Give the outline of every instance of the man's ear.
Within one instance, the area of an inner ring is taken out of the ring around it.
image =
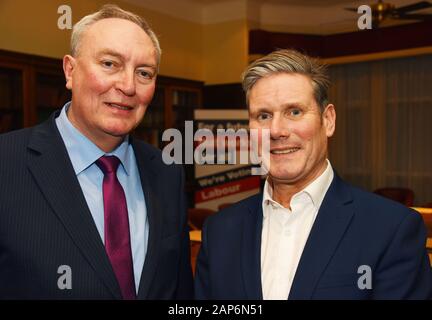
[[[325,128],[327,137],[331,137],[334,133],[336,124],[336,113],[335,108],[333,104],[328,104],[325,109],[322,116],[323,120],[323,124]]]
[[[72,90],[73,84],[73,80],[72,82],[73,77],[73,73],[76,63],[76,62],[75,58],[70,55],[65,55],[63,59],[63,68],[65,76],[66,82],[66,88],[70,90]]]

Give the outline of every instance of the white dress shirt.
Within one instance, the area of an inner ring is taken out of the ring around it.
[[[318,212],[325,195],[334,177],[334,173],[329,161],[327,159],[327,166],[324,172],[304,189],[292,196],[290,203],[291,211],[272,199],[273,191],[272,185],[267,179],[264,186],[264,190],[262,206],[263,210],[263,221],[261,251],[261,276],[263,295],[264,300],[285,300],[288,298],[295,274],[305,245]]]

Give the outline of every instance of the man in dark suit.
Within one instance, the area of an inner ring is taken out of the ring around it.
[[[263,193],[244,200],[208,218],[203,228],[201,249],[197,261],[195,280],[195,295],[199,299],[428,299],[432,295],[432,274],[429,259],[425,248],[426,231],[420,215],[406,207],[351,186],[338,177],[327,158],[327,140],[334,134],[336,117],[334,106],[326,101],[329,81],[323,65],[318,61],[293,50],[279,50],[252,63],[243,74],[243,83],[249,108],[250,129],[257,129],[261,138],[265,129],[270,131],[270,153],[265,167],[269,170]]]
[[[160,48],[157,38],[146,22],[136,15],[109,4],[92,15],[86,16],[75,25],[72,35],[72,54],[64,56],[63,65],[68,89],[72,90],[72,100],[46,122],[35,127],[0,135],[0,179],[2,186],[0,193],[0,299],[188,299],[193,297],[193,286],[190,262],[185,198],[183,193],[184,175],[180,167],[164,165],[160,152],[146,143],[133,139],[128,135],[141,121],[154,93],[156,76],[160,58]]]

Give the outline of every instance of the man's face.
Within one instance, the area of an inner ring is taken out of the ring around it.
[[[140,123],[151,100],[155,89],[156,71],[157,66],[156,51],[149,36],[137,25],[128,20],[113,18],[98,21],[92,25],[83,33],[76,57],[65,56],[63,64],[67,81],[67,88],[72,90],[72,104],[67,115],[72,123],[86,136],[102,149],[109,149],[113,147]]]
[[[274,182],[292,185],[302,188],[306,186],[321,174],[325,167],[328,137],[332,136],[335,128],[335,111],[333,105],[328,105],[322,115],[313,95],[312,81],[307,77],[299,74],[278,73],[258,80],[250,91],[249,100],[249,124],[251,129],[270,129],[270,159],[269,176]]]

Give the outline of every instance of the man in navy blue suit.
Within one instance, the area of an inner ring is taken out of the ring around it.
[[[64,57],[63,64],[67,88],[72,91],[72,100],[52,115],[49,120],[35,127],[8,133],[0,136],[0,281],[0,299],[189,299],[193,297],[193,284],[189,252],[189,238],[184,191],[184,175],[181,167],[164,164],[159,150],[130,136],[130,132],[139,124],[154,94],[161,52],[157,38],[146,22],[138,16],[112,5],[105,5],[100,11],[84,17],[74,26],[71,42],[71,54]]]
[[[209,218],[203,228],[201,249],[197,261],[195,280],[195,290],[197,299],[266,299],[273,300],[296,299],[430,299],[432,291],[432,272],[425,246],[426,232],[421,216],[409,208],[356,188],[343,181],[333,169],[327,157],[327,143],[335,130],[336,116],[335,107],[328,103],[328,88],[330,83],[324,67],[319,61],[292,50],[278,50],[256,61],[247,68],[243,76],[243,84],[249,108],[250,129],[270,130],[269,172],[262,193],[242,201]]]

